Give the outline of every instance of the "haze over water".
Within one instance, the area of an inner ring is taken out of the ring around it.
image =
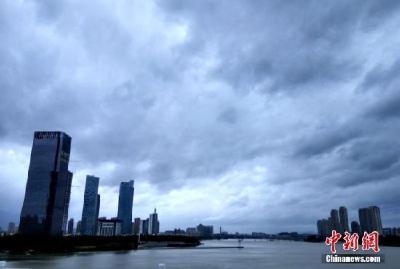
[[[74,268],[99,269],[112,268],[125,269],[129,268],[142,269],[158,269],[160,264],[165,264],[167,269],[195,269],[206,268],[211,269],[234,268],[283,268],[287,269],[294,268],[362,268],[380,268],[384,269],[397,268],[400,263],[400,248],[382,247],[382,252],[385,256],[385,263],[379,264],[322,264],[321,255],[328,252],[328,248],[323,244],[288,241],[244,240],[242,244],[244,249],[227,248],[215,249],[203,249],[199,248],[189,249],[152,249],[122,252],[109,252],[81,253],[69,256],[54,256],[26,257],[22,260],[7,261],[3,268],[33,268],[48,269],[52,268],[67,269]],[[237,246],[238,242],[234,240],[222,240],[220,241],[205,241],[202,247],[217,246]]]

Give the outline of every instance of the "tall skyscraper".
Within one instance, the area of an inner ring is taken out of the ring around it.
[[[77,222],[76,231],[76,235],[81,235],[81,221],[79,221]]]
[[[380,211],[379,207],[375,206],[371,206],[369,207],[371,218],[371,227],[372,231],[376,231],[380,234],[384,233],[383,232],[383,229],[381,220]]]
[[[360,208],[359,210],[359,214],[360,232],[362,233],[367,232],[371,232],[372,230],[370,226],[370,212],[368,208]]]
[[[158,234],[159,232],[159,226],[158,215],[156,211],[156,209],[154,209],[154,213],[150,214],[149,219],[148,233],[154,235]]]
[[[382,229],[382,224],[380,215],[380,211],[379,207],[375,206],[371,206],[367,208],[363,208],[359,209],[359,215],[360,227],[361,233],[366,232],[364,231],[369,232],[376,231],[381,234],[382,234],[383,230]]]
[[[140,234],[141,223],[141,219],[140,218],[136,218],[134,219],[133,230],[133,234],[137,235]]]
[[[345,231],[349,232],[350,231],[349,228],[348,219],[348,215],[346,207],[342,206],[339,208],[340,224],[341,228],[341,232],[344,233]]]
[[[72,217],[68,222],[68,229],[67,234],[72,235],[74,234],[73,227],[74,229],[74,220]]]
[[[99,209],[99,205],[100,201],[98,193],[99,179],[98,177],[87,175],[86,180],[83,209],[82,211],[81,228],[81,235],[96,235],[97,228],[97,224]]]
[[[140,231],[141,229],[140,234],[145,235],[147,235],[149,230],[149,218],[148,218],[144,220],[140,220],[141,226]]]
[[[125,182],[121,182],[120,185],[119,195],[118,212],[118,217],[122,222],[121,230],[121,234],[132,234],[132,209],[133,205],[134,187],[134,182],[132,179],[131,181]]]
[[[71,146],[71,137],[62,132],[35,132],[34,136],[24,200],[21,212],[19,231],[23,234],[34,234],[55,235],[60,236],[66,231],[72,179],[72,173],[68,170],[69,158]]]
[[[330,216],[331,214],[332,228],[332,229],[337,231],[338,232],[342,232],[341,229],[340,224],[338,211],[335,209],[333,209],[332,208]]]
[[[331,232],[329,222],[327,219],[320,219],[322,220],[318,220],[317,223],[318,236],[321,238],[326,238],[324,237],[330,236]]]
[[[352,221],[351,224],[351,233],[356,233],[360,235],[361,234],[360,231],[360,226],[358,222],[356,221]]]

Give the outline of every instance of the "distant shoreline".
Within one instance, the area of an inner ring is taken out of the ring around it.
[[[0,252],[11,254],[25,254],[29,255],[34,254],[68,253],[98,251],[114,251],[135,250],[141,248],[149,248],[153,246],[162,247],[178,247],[182,248],[187,247],[194,247],[200,245],[200,242],[197,238],[184,236],[154,235],[148,235],[139,237],[135,235],[127,236],[102,237],[98,236],[66,236],[60,237],[32,236],[15,235],[0,237]]]

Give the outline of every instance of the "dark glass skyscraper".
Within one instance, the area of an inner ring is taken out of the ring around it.
[[[342,206],[339,208],[340,224],[341,228],[341,232],[343,233],[347,231],[347,232],[351,231],[349,229],[348,219],[348,215],[346,207]]]
[[[97,222],[99,211],[99,207],[100,201],[98,193],[99,179],[98,177],[87,175],[86,180],[84,198],[84,203],[82,212],[81,227],[81,235],[96,235],[97,226]]]
[[[338,211],[336,209],[332,209],[331,212],[331,221],[332,229],[338,231],[336,232],[341,232],[341,228],[340,224]]]
[[[28,174],[25,196],[21,212],[20,221],[19,232],[23,234],[32,234],[61,235],[65,232],[67,221],[72,179],[72,173],[68,170],[69,158],[71,146],[71,137],[62,132],[35,132],[34,137]]]
[[[132,209],[133,205],[134,187],[134,182],[132,179],[131,181],[125,182],[121,182],[120,185],[119,195],[118,212],[118,217],[122,222],[121,233],[124,234],[132,234]]]
[[[67,234],[72,235],[74,234],[73,227],[74,229],[74,220],[72,217],[68,222],[68,229]]]

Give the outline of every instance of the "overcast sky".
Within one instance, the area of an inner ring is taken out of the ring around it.
[[[380,206],[384,227],[400,226],[400,38],[400,0],[355,1],[206,1],[153,0],[123,1],[43,1],[1,0],[0,9],[0,226],[4,228],[10,220],[18,223],[26,182],[34,130],[62,130],[72,137],[70,170],[74,173],[69,215],[77,220],[81,217],[85,177],[89,173],[100,177],[101,216],[114,217],[117,213],[118,191],[120,181],[135,180],[134,216],[145,218],[157,206],[162,230],[207,223],[231,232],[261,231],[273,233],[283,231],[316,232],[316,220],[328,216],[330,209],[344,205],[348,208],[351,220],[358,219],[358,208],[373,205]]]

